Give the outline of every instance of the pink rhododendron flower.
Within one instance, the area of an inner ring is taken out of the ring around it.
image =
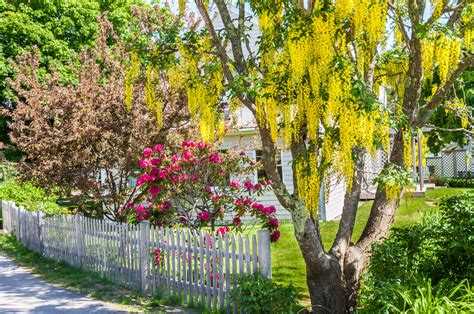
[[[181,178],[184,182],[185,181],[189,178],[188,174],[184,173],[186,174],[182,174]]]
[[[142,221],[148,219],[150,212],[149,210],[145,208],[142,204],[138,204],[135,209],[136,213],[136,215],[137,219]]]
[[[211,216],[211,214],[210,213],[206,211],[201,211],[203,212],[198,213],[198,218],[203,221],[205,221],[210,220]]]
[[[151,176],[156,178],[158,174],[158,168],[152,168],[150,172],[150,176]]]
[[[231,183],[230,181],[230,186],[233,188],[237,188],[241,187],[241,182],[237,181],[232,181]]]
[[[195,183],[199,182],[199,177],[194,177],[193,176],[192,181]]]
[[[163,179],[167,177],[168,176],[168,172],[165,170],[160,170],[158,173],[158,178]]]
[[[153,251],[153,255],[154,259],[153,257],[154,263],[155,265],[159,265],[161,262],[161,250],[157,249],[154,249]]]
[[[208,148],[209,146],[208,144],[203,142],[199,142],[197,145],[198,149],[202,150]]]
[[[161,187],[155,186],[151,186],[149,190],[151,195],[154,197],[155,196],[161,191]]]
[[[145,173],[141,174],[137,179],[136,184],[138,186],[143,185],[143,184],[151,181],[151,176],[149,174]]]
[[[225,226],[221,227],[220,226],[217,230],[217,235],[219,235],[223,236],[230,231],[229,227]]]
[[[173,183],[174,184],[178,184],[179,182],[179,176],[177,175],[173,175],[171,178],[171,179]]]
[[[262,210],[262,212],[266,215],[270,215],[276,213],[276,207],[272,205],[273,206],[264,207]]]
[[[180,161],[181,157],[178,155],[173,155],[171,158],[172,162],[175,163]]]
[[[274,230],[270,237],[270,238],[272,242],[277,242],[280,237],[280,231],[278,230]]]
[[[238,198],[235,202],[235,205],[238,206],[243,206],[244,205],[244,201],[243,201],[239,199]]]
[[[193,141],[183,141],[182,143],[182,147],[195,147],[196,145],[197,144]]]
[[[177,165],[174,165],[170,167],[170,170],[174,172],[178,172],[181,171],[181,166]]]
[[[159,206],[160,209],[165,210],[171,207],[172,205],[170,201],[168,200],[164,200],[166,201],[162,201],[164,202],[160,205]]]
[[[266,186],[270,186],[271,184],[272,183],[268,180],[266,180],[265,183]]]
[[[151,165],[151,163],[150,159],[146,158],[141,158],[143,159],[140,159],[139,163],[139,167],[142,168],[146,168]]]
[[[156,152],[160,152],[164,150],[164,149],[163,145],[159,144],[157,144],[156,146],[155,144],[154,151]]]
[[[222,160],[219,154],[217,153],[213,153],[209,155],[209,161],[212,163],[220,163]]]
[[[151,160],[151,164],[154,166],[159,166],[161,164],[162,160],[158,158],[152,158]]]
[[[211,201],[215,203],[215,202],[219,201],[222,197],[222,195],[214,195],[211,197]]]
[[[252,204],[252,208],[256,210],[262,211],[265,207],[264,205],[256,202]]]
[[[253,202],[250,198],[246,198],[244,201],[244,204],[247,205],[251,205]]]
[[[262,185],[259,183],[258,183],[254,185],[253,188],[254,190],[258,190],[262,188]]]
[[[247,190],[248,191],[252,191],[254,188],[254,186],[251,181],[248,180],[244,182],[244,186]]]
[[[269,220],[269,224],[273,227],[271,228],[277,229],[279,225],[279,221],[278,218],[274,217],[270,217]]]
[[[190,150],[189,149],[185,149],[182,153],[182,156],[184,159],[189,161],[190,160],[194,157],[194,153]]]
[[[239,217],[235,217],[234,216],[233,221],[234,226],[239,226],[241,223],[241,218]]]
[[[145,148],[143,152],[143,156],[146,157],[148,157],[152,155],[153,151],[151,148]]]

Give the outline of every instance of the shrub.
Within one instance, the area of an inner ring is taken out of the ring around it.
[[[253,176],[253,172],[255,164],[245,153],[236,151],[220,152],[203,142],[184,141],[180,147],[164,147],[159,144],[153,148],[146,148],[139,162],[142,172],[136,183],[138,188],[142,191],[142,198],[138,204],[129,203],[124,208],[129,214],[131,223],[146,220],[157,226],[172,225],[177,224],[194,229],[199,229],[210,226],[213,232],[217,225],[229,224],[233,231],[241,231],[244,226],[244,221],[249,222],[261,223],[263,228],[269,229],[271,233],[271,240],[275,242],[279,239],[278,221],[275,206],[266,206],[255,201],[254,198],[270,187],[268,182],[263,182],[252,183],[249,177]],[[222,234],[230,231],[230,227],[221,227],[217,231]],[[241,179],[230,181],[231,174]]]
[[[0,171],[2,178],[0,179],[0,183],[3,182],[9,181],[17,177],[18,176],[18,172],[17,169],[11,166],[3,164],[0,164]]]
[[[448,297],[449,289],[455,289],[453,285],[467,279],[473,283],[474,277],[474,196],[471,192],[462,195],[447,197],[442,200],[438,211],[426,215],[421,223],[401,228],[395,228],[391,231],[390,236],[381,243],[375,244],[373,248],[371,263],[363,287],[360,301],[364,309],[380,308],[388,304],[398,304],[403,296],[396,293],[397,290],[404,290],[408,291],[405,296],[414,295],[420,291],[420,286],[425,286],[424,290],[428,291],[426,280],[437,289],[436,293],[440,294],[443,290]],[[422,284],[418,278],[427,278]]]
[[[247,313],[295,313],[299,307],[297,300],[298,300],[298,295],[295,288],[291,285],[286,287],[278,284],[269,279],[265,278],[261,274],[257,273],[249,277],[243,277],[239,278],[237,287],[230,292],[231,300],[237,303],[238,307]]]
[[[11,180],[0,185],[0,199],[14,202],[18,206],[23,206],[26,210],[33,211],[41,211],[47,214],[55,214],[61,212],[61,208],[56,202],[58,197],[54,195],[47,195],[45,191],[39,188],[35,187],[30,183],[20,183],[15,180]]]
[[[446,185],[450,187],[457,188],[474,188],[474,178],[470,177],[466,177],[468,178],[450,178],[446,180]]]
[[[440,176],[434,176],[433,180],[436,186],[447,186],[448,184],[449,178]]]
[[[447,284],[446,280],[442,281],[435,286],[433,286],[430,279],[426,278],[418,279],[414,278],[412,283],[408,284],[402,284],[399,282],[391,282],[377,288],[377,291],[373,291],[372,300],[365,300],[366,305],[363,311],[368,312],[412,313],[467,313],[472,307],[474,300],[474,291],[467,280],[463,280],[452,288],[447,288],[452,284]]]

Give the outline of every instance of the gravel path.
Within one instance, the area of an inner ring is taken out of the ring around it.
[[[127,313],[116,306],[82,296],[75,292],[62,288],[54,286],[46,282],[31,274],[25,269],[14,264],[12,260],[3,255],[0,255],[0,313],[18,313],[16,312],[29,313]]]

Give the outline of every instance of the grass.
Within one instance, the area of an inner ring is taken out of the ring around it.
[[[114,303],[119,305],[126,311],[136,312],[140,311],[151,312],[149,311],[157,312],[173,310],[173,305],[180,304],[179,300],[173,300],[172,298],[150,297],[141,296],[138,292],[118,286],[94,273],[72,267],[64,263],[58,262],[45,258],[22,245],[12,236],[0,233],[0,252],[8,256],[18,264],[29,269],[33,273],[37,275],[42,279],[54,285],[64,287],[90,297],[104,301]]]
[[[293,225],[289,222],[283,222],[280,227],[281,235],[279,242],[272,245],[272,269],[273,279],[277,282],[285,285],[292,284],[302,296],[303,303],[308,302],[309,296],[306,284],[306,275],[305,264],[293,233]],[[424,198],[404,198],[401,202],[400,206],[396,214],[393,226],[402,226],[414,223],[420,220],[424,212],[434,209],[441,197],[464,193],[470,189],[461,189],[447,188],[441,189],[428,190]],[[372,202],[366,202],[360,206],[358,211],[352,240],[357,241],[362,232],[369,215]],[[329,249],[337,232],[339,221],[321,222],[321,232],[325,248]]]

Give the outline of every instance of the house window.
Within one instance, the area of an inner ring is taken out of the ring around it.
[[[281,151],[277,150],[275,155],[277,167],[277,170],[281,178],[283,179],[282,170],[282,166]],[[257,170],[257,178],[259,181],[268,179],[266,172],[263,168],[263,166]],[[259,162],[262,160],[262,156],[263,154],[262,150],[256,150],[256,161]]]

